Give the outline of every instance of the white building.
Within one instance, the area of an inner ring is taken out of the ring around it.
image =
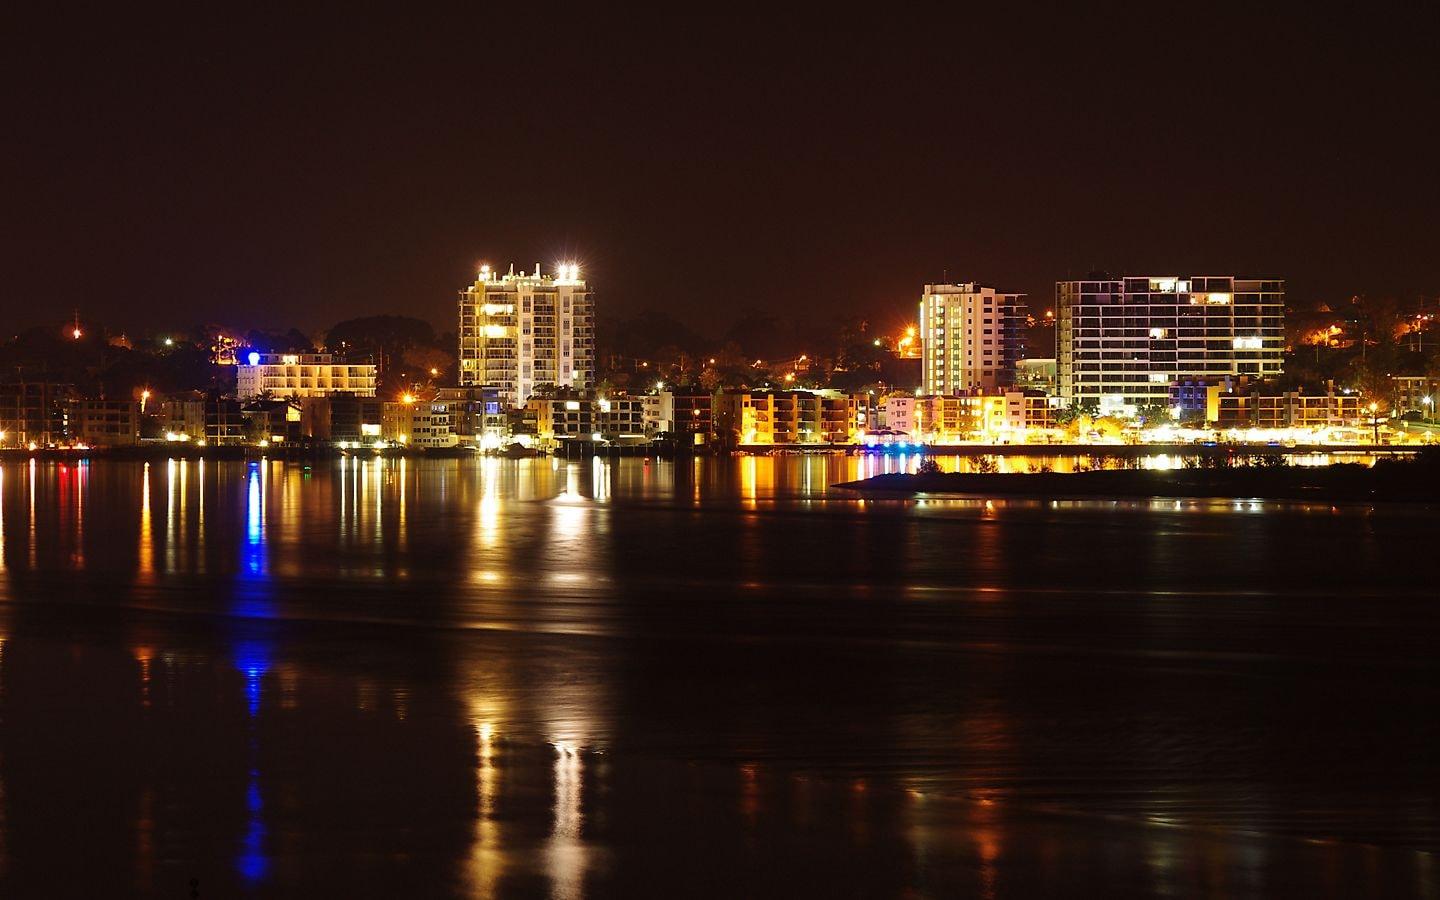
[[[376,365],[337,363],[331,354],[269,354],[252,351],[244,356],[237,368],[237,396],[243,400],[251,399],[267,392],[276,398],[325,396],[337,392],[345,392],[360,396],[374,396],[376,388]]]
[[[1246,278],[1235,276],[1131,276],[1057,282],[1057,369],[1060,395],[1068,402],[1094,403],[1106,410],[1124,411],[1140,405],[1169,404],[1170,383],[1187,380],[1215,380],[1242,375],[1262,380],[1281,374],[1284,345],[1284,280],[1273,278]]]
[[[593,387],[595,361],[592,295],[576,264],[560,264],[553,274],[542,275],[538,263],[533,274],[497,274],[484,265],[473,284],[459,293],[459,373],[461,386],[495,387],[506,407],[522,407],[537,390],[546,386],[585,390]]]
[[[972,283],[927,284],[920,305],[920,326],[922,342],[922,393],[930,395],[993,390],[1014,382],[1016,361],[1023,356],[1024,295],[998,292],[993,288]]]

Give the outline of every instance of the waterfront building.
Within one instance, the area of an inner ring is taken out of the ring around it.
[[[1181,379],[1171,383],[1168,390],[1168,402],[1172,417],[1181,422],[1213,422],[1218,421],[1220,398],[1224,394],[1233,391],[1234,382],[1228,379]]]
[[[948,444],[968,442],[1024,442],[1035,434],[1056,428],[1056,415],[1060,406],[1059,399],[1042,391],[1017,389],[986,394],[934,395],[916,398],[902,395],[888,396],[884,403],[886,429],[905,434],[917,442]]]
[[[400,401],[384,402],[381,411],[381,427],[380,440],[387,443],[426,449],[440,449],[454,447],[459,443],[457,437],[451,428],[451,418],[448,403],[407,398]]]
[[[460,443],[473,444],[480,449],[498,449],[510,435],[508,411],[504,404],[497,387],[441,387],[436,392],[435,400],[449,405],[451,417],[451,427]]]
[[[715,417],[717,433],[733,437],[738,445],[810,444],[846,444],[855,442],[859,429],[858,412],[863,402],[859,396],[833,391],[728,391],[717,395]]]
[[[318,441],[344,445],[351,444],[371,444],[380,439],[383,402],[376,398],[346,392],[317,397],[302,398],[300,402],[300,435]]]
[[[285,399],[255,399],[242,405],[241,413],[245,420],[247,440],[252,443],[279,443],[298,440],[301,434],[302,411],[301,401]]]
[[[920,332],[922,344],[922,372],[921,393],[931,395],[994,390],[1014,383],[1017,363],[1024,355],[1024,296],[973,283],[927,284],[920,305]]]
[[[161,403],[160,414],[166,439],[172,441],[187,441],[216,446],[230,446],[244,444],[247,439],[247,421],[243,414],[242,404],[238,400],[213,394],[207,395],[195,392],[191,394],[168,398]]]
[[[237,396],[244,401],[265,395],[280,398],[298,398],[313,397],[342,392],[359,396],[374,396],[376,389],[376,366],[372,364],[354,364],[336,361],[330,353],[263,353],[252,351],[245,355],[237,369]]]
[[[606,441],[641,441],[646,438],[645,417],[645,404],[642,398],[620,393],[600,396],[595,399],[594,428]]]
[[[714,395],[702,389],[659,390],[643,398],[644,429],[648,435],[673,434],[686,445],[699,446],[708,443],[714,435]]]
[[[1354,427],[1362,424],[1362,404],[1359,395],[1333,393],[1308,395],[1297,390],[1276,395],[1257,395],[1255,402],[1255,425],[1260,428],[1284,428],[1317,429],[1332,427]]]
[[[565,440],[594,440],[599,438],[595,425],[595,406],[590,397],[580,391],[554,391],[541,396],[532,396],[526,403],[527,421],[532,421],[535,434],[542,446],[552,446],[555,442]]]
[[[1057,283],[1057,372],[1060,395],[1068,403],[1097,404],[1106,413],[1132,414],[1137,407],[1169,402],[1171,383],[1188,379],[1207,380],[1239,375],[1262,379],[1280,375],[1284,345],[1284,280],[1230,276],[1153,276],[1099,277]]]
[[[138,443],[140,438],[140,411],[138,401],[87,399],[76,399],[68,401],[67,430],[71,441],[95,447],[106,446],[132,446]]]
[[[484,265],[473,284],[459,292],[459,374],[461,387],[493,387],[504,405],[511,408],[524,407],[531,396],[546,389],[588,389],[593,387],[595,353],[593,296],[577,265],[562,264],[551,274],[542,274],[537,263],[534,273],[497,274]]]
[[[39,448],[61,443],[67,438],[67,405],[75,396],[75,388],[69,384],[35,381],[0,383],[0,446],[27,446],[33,443]]]

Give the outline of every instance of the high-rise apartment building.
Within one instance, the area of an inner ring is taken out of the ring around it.
[[[547,387],[586,389],[593,387],[595,372],[594,312],[592,295],[576,264],[560,264],[553,274],[542,275],[538,263],[533,274],[498,274],[483,265],[474,283],[459,293],[459,373],[461,386],[494,387],[507,407],[522,407],[536,391]]]
[[[1025,295],[1000,292],[993,288],[972,283],[927,284],[920,305],[920,330],[922,345],[922,394],[944,395],[991,390],[1014,382],[1016,362],[1024,356]]]
[[[1112,278],[1107,276],[1056,283],[1058,380],[1061,396],[1071,402],[1096,403],[1104,407],[1169,403],[1170,383],[1187,379],[1214,379],[1242,375],[1262,379],[1281,374],[1284,340],[1284,281],[1276,278],[1251,278],[1235,276],[1156,276]]]

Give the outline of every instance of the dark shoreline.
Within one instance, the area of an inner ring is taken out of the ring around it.
[[[1140,497],[1229,498],[1331,501],[1440,502],[1440,466],[1423,462],[1378,462],[1373,468],[1352,463],[1323,466],[1269,466],[1159,470],[1101,470],[1073,473],[964,473],[886,474],[858,481],[839,483],[835,487],[867,494],[949,494],[1038,497],[1055,499]]]

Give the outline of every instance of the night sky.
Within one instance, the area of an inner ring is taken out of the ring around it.
[[[926,279],[974,279],[1025,292],[1047,306],[1055,280],[1101,268],[1117,272],[1268,272],[1288,278],[1294,304],[1339,300],[1356,293],[1440,294],[1440,5],[1400,16],[1363,6],[1330,18],[1315,4],[1284,12],[1225,15],[1204,3],[1185,16],[1158,5],[1058,15],[1038,7],[899,20],[882,4],[858,19],[830,13],[791,17],[736,9],[702,19],[543,16],[361,20],[346,6],[315,18],[147,19],[128,8],[105,17],[5,12],[0,64],[6,125],[0,137],[4,333],[80,314],[121,328],[180,327],[207,322],[318,329],[348,317],[388,312],[418,315],[450,330],[455,292],[482,261],[525,268],[575,257],[594,281],[604,313],[623,315],[653,306],[714,334],[749,307],[806,317],[864,313],[882,327],[910,316]]]

